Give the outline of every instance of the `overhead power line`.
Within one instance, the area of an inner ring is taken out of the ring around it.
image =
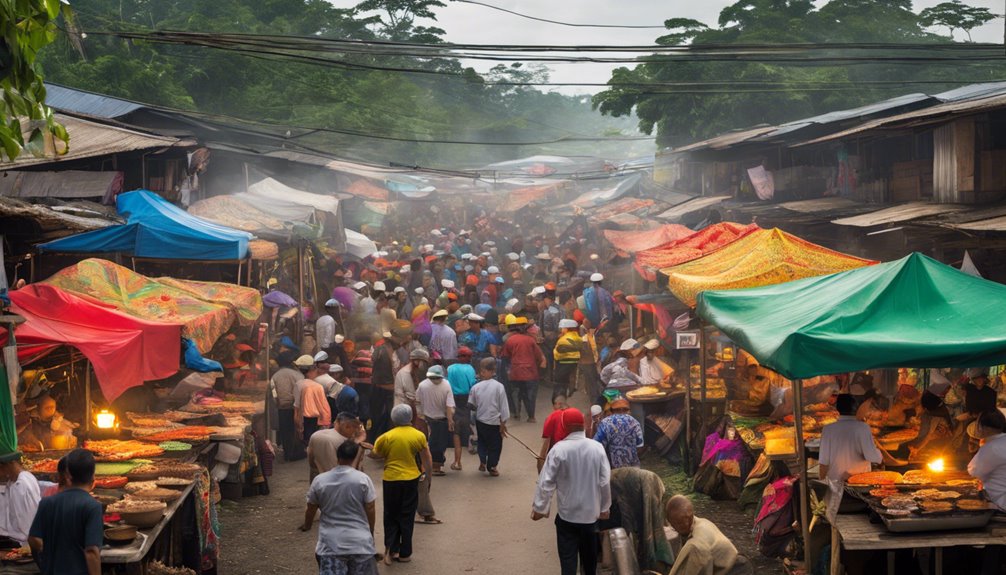
[[[554,20],[528,15],[490,4],[473,0],[453,0],[456,2],[481,6],[527,19],[547,23],[569,27],[592,28],[643,29],[667,29],[663,26],[655,25],[630,25],[573,23]]]

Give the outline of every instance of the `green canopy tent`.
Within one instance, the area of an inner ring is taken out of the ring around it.
[[[916,252],[896,261],[828,275],[757,288],[704,292],[699,296],[698,315],[719,328],[765,366],[791,379],[879,368],[908,367],[972,367],[1006,363],[1006,286],[967,274]]]
[[[726,333],[737,344],[752,354],[760,363],[794,381],[794,413],[802,413],[800,378],[878,368],[915,367],[971,367],[1006,363],[1006,286],[972,276],[917,253],[896,261],[833,274],[762,287],[699,293],[697,314]],[[810,563],[807,481],[801,481],[801,515],[806,557]],[[802,426],[795,426],[801,476],[807,475]]]

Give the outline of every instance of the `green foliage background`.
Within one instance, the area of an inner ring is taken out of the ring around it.
[[[430,19],[444,3],[434,0],[368,0],[351,10],[337,9],[324,0],[73,0],[80,28],[85,34],[83,59],[66,38],[49,47],[40,59],[47,81],[146,103],[293,126],[319,127],[420,140],[535,142],[565,137],[638,136],[634,118],[605,118],[592,109],[589,96],[574,97],[523,87],[485,85],[487,81],[547,81],[547,69],[535,65],[503,64],[482,75],[464,67],[456,60],[364,55],[342,56],[346,63],[434,70],[445,74],[415,74],[353,70],[196,47],[157,44],[103,35],[100,31],[146,31],[157,30],[309,36],[327,38],[440,43],[444,30],[416,24],[416,18]],[[583,154],[622,158],[653,151],[653,141],[603,143],[569,142],[543,146],[492,146],[416,144],[319,132],[296,140],[303,145],[351,158],[434,166],[464,166],[534,154]]]

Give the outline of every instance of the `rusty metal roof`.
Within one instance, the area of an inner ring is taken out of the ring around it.
[[[903,204],[885,208],[865,214],[833,220],[832,224],[860,227],[870,227],[884,224],[904,222],[932,216],[967,210],[967,206],[955,204],[941,204],[926,202],[910,202]]]
[[[67,129],[70,137],[69,152],[60,156],[35,157],[25,152],[13,162],[0,162],[0,171],[47,164],[52,164],[139,150],[163,149],[178,146],[190,146],[195,145],[194,141],[155,135],[120,127],[60,114],[55,114],[55,119]],[[61,147],[63,143],[57,142],[57,146]]]

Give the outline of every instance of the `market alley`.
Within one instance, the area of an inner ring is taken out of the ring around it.
[[[412,563],[379,567],[382,573],[407,573],[417,575],[441,575],[457,573],[476,573],[483,575],[554,572],[558,566],[554,526],[550,519],[531,522],[530,512],[537,474],[532,455],[512,439],[505,439],[499,478],[478,472],[478,456],[465,453],[463,472],[449,471],[446,477],[435,477],[431,496],[442,525],[416,524],[415,551]],[[307,461],[282,463],[280,458],[270,479],[271,495],[224,504],[220,515],[222,531],[228,534],[225,552],[221,553],[220,574],[239,575],[259,573],[310,574],[318,572],[314,557],[317,523],[309,534],[296,529],[302,520],[308,481]],[[538,423],[512,422],[510,432],[535,449],[539,446],[543,416]],[[377,461],[367,459],[364,467],[380,491],[382,469]],[[383,498],[378,497],[375,540],[380,548],[383,535],[381,518]],[[549,389],[540,390],[537,406],[540,414],[547,414]],[[585,409],[583,394],[571,398],[572,406]]]

